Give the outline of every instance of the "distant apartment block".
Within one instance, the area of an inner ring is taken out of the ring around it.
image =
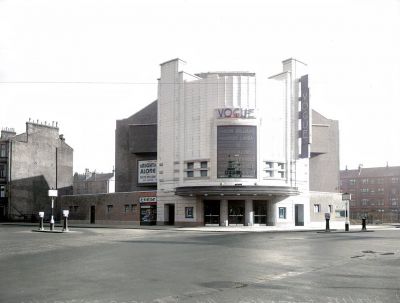
[[[12,220],[32,220],[36,218],[39,211],[45,211],[47,218],[50,213],[51,205],[48,195],[48,189],[58,189],[60,195],[72,193],[73,173],[73,149],[67,144],[56,123],[42,123],[30,121],[26,123],[26,132],[17,135],[14,129],[6,128],[1,131],[0,144],[0,218],[3,220],[7,219]]]
[[[400,171],[400,166],[393,166],[365,168],[360,165],[357,169],[345,169],[340,172],[341,193],[351,193],[350,208],[350,215],[352,219],[360,219],[362,215],[367,215],[369,221],[374,223],[385,222],[400,222]]]
[[[115,180],[114,171],[110,173],[104,173],[90,172],[89,169],[85,169],[85,173],[81,174],[75,173],[74,175],[73,188],[73,195],[88,194],[113,193],[115,192]]]

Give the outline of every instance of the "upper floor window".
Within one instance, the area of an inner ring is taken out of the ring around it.
[[[195,160],[193,160],[189,162],[186,162],[185,167],[185,173],[187,178],[191,178],[208,177],[209,175],[209,161]]]
[[[2,185],[0,187],[0,197],[3,198],[5,197],[5,187],[6,186]]]
[[[187,168],[186,175],[188,177],[194,177],[194,162],[187,162],[186,165],[186,170]]]
[[[369,180],[367,179],[362,179],[362,184],[368,184],[369,182]]]
[[[200,176],[203,177],[207,177],[208,175],[208,162],[206,161],[201,161],[200,164],[200,168],[201,168],[200,172]]]
[[[377,181],[378,184],[384,184],[384,179],[382,178],[378,178]]]
[[[351,185],[355,185],[356,183],[356,179],[349,179],[349,184]]]
[[[263,164],[264,164],[263,169],[263,177],[266,178],[284,179],[285,177],[285,164],[286,163],[282,162],[264,161]]]
[[[7,148],[6,144],[0,144],[0,157],[6,157],[7,155],[7,151],[6,146]]]
[[[314,213],[320,213],[321,211],[321,205],[319,204],[314,204]]]
[[[0,165],[0,178],[6,178],[6,165],[2,164],[4,165]]]
[[[392,183],[399,183],[399,178],[397,177],[392,177],[391,181],[392,179]]]

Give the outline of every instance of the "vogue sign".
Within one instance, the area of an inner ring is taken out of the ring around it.
[[[254,109],[232,108],[219,108],[217,109],[216,110],[216,118],[219,119],[239,118],[242,119],[254,119],[256,118],[255,111]]]

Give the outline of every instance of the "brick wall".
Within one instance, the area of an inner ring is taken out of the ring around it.
[[[92,223],[91,219],[93,219],[92,215],[94,210],[94,224],[125,224],[140,225],[140,207],[139,198],[145,196],[156,196],[156,191],[151,191],[145,192],[129,192],[121,193],[99,194],[78,195],[64,196],[58,198],[57,208],[60,215],[63,210],[70,210],[69,219],[70,223],[83,223],[87,224]]]

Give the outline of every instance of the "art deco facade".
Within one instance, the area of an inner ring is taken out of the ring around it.
[[[283,71],[266,80],[275,97],[256,100],[256,74],[248,72],[212,72],[193,75],[184,70],[185,62],[175,59],[162,64],[158,90],[158,100],[127,119],[117,121],[116,136],[116,192],[157,190],[157,203],[150,206],[142,202],[140,206],[157,212],[157,224],[194,225],[277,225],[298,226],[309,225],[313,221],[324,221],[324,213],[330,212],[332,219],[340,218],[344,208],[339,192],[339,130],[337,121],[328,119],[317,112],[310,110],[309,101],[308,77],[305,64],[294,59],[283,60]]]
[[[158,142],[157,151],[158,175],[157,185],[158,195],[157,222],[164,223],[186,225],[213,224],[224,225],[251,225],[255,224],[299,226],[310,223],[309,196],[309,166],[310,112],[308,100],[308,80],[305,64],[293,59],[284,61],[282,72],[270,78],[275,84],[279,93],[279,98],[265,102],[256,102],[256,78],[254,73],[244,72],[213,72],[194,75],[185,72],[183,68],[185,63],[178,58],[161,64],[161,76],[159,80],[158,105]]]

